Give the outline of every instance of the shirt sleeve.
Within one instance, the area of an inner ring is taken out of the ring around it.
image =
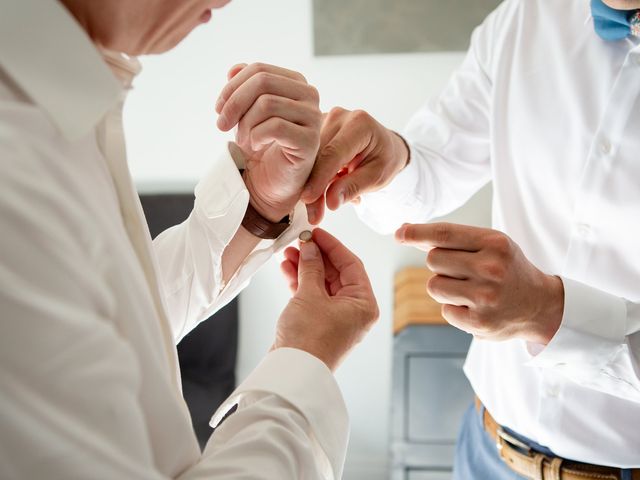
[[[256,436],[275,440],[272,446],[265,448],[260,476],[238,474],[238,478],[293,478],[342,479],[342,471],[348,439],[349,423],[345,404],[332,374],[323,362],[301,350],[284,348],[271,352],[254,371],[223,404],[213,416],[211,425],[215,430],[205,449],[204,455],[220,465],[228,464],[231,470],[235,469],[240,473],[244,467],[231,460],[236,454],[242,456],[253,448]],[[292,427],[284,431],[279,423],[272,420],[267,413],[271,413],[277,418],[285,416]],[[238,405],[237,411],[220,423],[233,405]],[[289,457],[290,461],[282,463],[269,460],[283,456]],[[230,451],[237,453],[226,458]],[[291,450],[286,451],[284,445]]]
[[[293,214],[291,226],[275,241],[263,240],[241,265],[225,286],[222,280],[222,255],[240,226],[249,201],[249,193],[238,170],[237,162],[243,162],[227,150],[218,160],[210,171],[195,188],[195,207],[186,221],[163,232],[153,242],[165,295],[166,305],[174,339],[178,342],[202,321],[229,303],[241,290],[247,286],[252,275],[276,253],[295,240],[302,230],[309,228],[305,206],[298,204]]]
[[[171,383],[169,374],[162,375],[162,344],[150,361],[142,357],[127,332],[112,320],[121,313],[117,296],[109,282],[110,256],[93,231],[88,213],[52,179],[14,168],[0,179],[0,215],[6,228],[0,238],[0,304],[2,308],[0,344],[0,406],[0,478],[46,478],[52,480],[79,478],[150,480],[254,479],[259,480],[284,479],[331,480],[340,478],[347,440],[348,425],[345,405],[331,371],[319,360],[299,350],[284,349],[271,352],[229,401],[239,404],[238,411],[216,430],[204,453],[200,454],[184,405]],[[21,158],[27,154],[0,147],[0,158]],[[183,465],[172,473],[167,465]],[[48,169],[58,178],[65,178],[54,169]],[[158,456],[161,450],[169,460]]]
[[[466,202],[473,194],[491,180],[490,146],[493,55],[499,25],[504,22],[504,17],[513,2],[506,1],[473,32],[470,48],[463,62],[442,92],[423,106],[411,119],[403,135],[410,147],[410,162],[389,185],[379,191],[363,195],[356,210],[360,218],[374,230],[383,234],[391,233],[405,223],[424,223],[432,219],[449,213]]]
[[[528,362],[531,366],[554,370],[582,386],[632,401],[640,402],[640,305],[636,304],[568,278],[563,278],[565,294],[563,318],[560,328],[546,347],[533,344],[528,345],[529,351],[535,356]]]

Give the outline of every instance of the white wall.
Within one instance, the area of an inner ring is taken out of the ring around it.
[[[377,56],[313,58],[311,0],[235,0],[223,10],[215,13],[211,24],[200,28],[178,48],[166,56],[143,59],[144,69],[129,100],[126,120],[132,172],[141,190],[149,191],[190,189],[216,158],[228,136],[215,130],[214,101],[225,82],[227,68],[238,62],[264,61],[301,71],[321,92],[323,109],[336,105],[367,110],[390,128],[401,129],[417,106],[441,87],[461,60],[461,54],[416,54]],[[345,474],[346,480],[386,478],[391,358],[392,288],[393,275],[401,266],[423,263],[423,254],[399,247],[389,238],[377,236],[358,222],[350,207],[330,216],[323,226],[338,236],[361,257],[367,266],[381,309],[381,321],[337,373],[352,418],[352,436]],[[272,341],[274,323],[290,296],[278,269],[279,259],[273,259],[255,278],[240,300],[241,335],[238,374],[241,380],[255,366]],[[451,219],[456,222],[489,225],[489,190],[485,189]]]

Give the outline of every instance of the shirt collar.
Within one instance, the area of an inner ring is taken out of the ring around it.
[[[33,102],[44,110],[65,137],[70,140],[76,140],[89,133],[121,96],[123,87],[85,32],[66,9],[56,0],[0,0],[0,65]]]

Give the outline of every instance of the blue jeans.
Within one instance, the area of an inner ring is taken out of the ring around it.
[[[484,430],[480,416],[473,403],[465,413],[457,442],[453,476],[453,480],[526,480],[526,478],[515,473],[505,464],[499,456],[495,443]],[[505,428],[504,430],[536,451],[549,456],[555,456],[550,450]],[[631,480],[631,470],[622,470],[622,480]]]

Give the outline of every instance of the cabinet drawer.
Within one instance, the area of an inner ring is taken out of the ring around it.
[[[411,354],[406,357],[407,398],[406,423],[406,435],[409,442],[451,443],[455,442],[462,417],[473,398],[473,392],[462,370],[464,358],[458,355],[447,355]]]

